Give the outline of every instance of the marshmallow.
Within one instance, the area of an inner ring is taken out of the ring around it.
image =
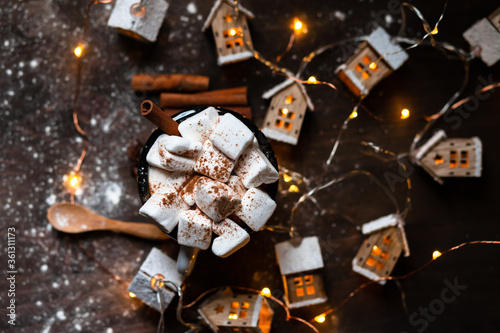
[[[224,183],[227,182],[236,162],[230,159],[219,150],[213,146],[211,142],[208,139],[204,144],[202,153],[199,155],[194,168],[195,171],[216,180]]]
[[[213,131],[217,125],[219,119],[218,117],[218,113],[212,106],[199,113],[185,120],[180,123],[178,129],[182,136],[184,138],[204,143],[210,136]]]
[[[194,169],[195,161],[194,159],[189,158],[177,155],[171,153],[166,150],[159,149],[161,167],[169,171],[191,172]]]
[[[212,235],[212,221],[198,209],[192,210],[185,211],[180,215],[178,232],[177,236],[177,240],[179,244],[206,250],[210,246]]]
[[[238,157],[252,141],[254,137],[253,132],[244,124],[234,116],[228,113],[223,116],[214,131],[210,136],[210,140],[214,146],[231,159],[236,160]]]
[[[226,183],[232,190],[236,192],[236,193],[240,198],[243,197],[247,190],[245,186],[243,184],[238,176],[232,175],[231,177],[230,175],[228,182]]]
[[[148,172],[148,176],[149,188],[150,194],[154,194],[157,191],[161,191],[164,187],[165,189],[165,183],[169,182],[168,181],[168,179],[171,175],[173,173],[162,169],[151,166],[149,166]]]
[[[269,196],[268,194],[256,188],[249,189],[241,200],[241,207],[236,211],[236,215],[250,227],[254,231],[260,230],[266,223],[272,215],[277,205]]]
[[[182,198],[189,206],[193,206],[196,202],[196,185],[197,181],[202,177],[199,175],[194,175],[186,184],[179,193],[179,194]]]
[[[172,172],[162,169],[151,166],[150,165],[148,173],[148,177],[150,190],[151,195],[158,191],[163,192],[167,191],[168,189],[172,189],[178,192],[182,186],[187,183],[192,176],[190,174],[178,172]]]
[[[242,228],[238,224],[227,218],[225,220],[219,223],[213,223],[213,232],[220,236],[215,239],[212,245],[212,252],[216,255],[220,257],[224,258],[229,256],[244,246],[249,242],[250,238],[249,234]]]
[[[172,154],[179,155],[184,157],[193,158],[197,156],[201,152],[202,148],[202,143],[192,140],[177,136],[167,136],[162,138],[159,142],[159,151],[166,150]]]
[[[148,153],[146,158],[147,162],[151,165],[159,168],[163,168],[162,164],[161,163],[159,152],[159,143],[161,138],[167,137],[169,136],[165,134],[161,134],[156,140],[151,147]]]
[[[199,209],[202,211],[215,222],[221,221],[237,209],[241,205],[241,200],[235,192],[228,186],[222,183],[217,182],[207,177],[201,177],[196,184],[196,203]]]
[[[179,220],[179,214],[183,211],[189,209],[189,206],[177,195],[177,191],[171,188],[170,188],[163,192],[158,191],[154,193],[140,209],[139,212],[142,215],[152,219],[160,224],[169,232],[173,231]]]
[[[234,169],[235,172],[240,178],[245,187],[250,188],[258,187],[264,183],[268,184],[276,182],[279,178],[279,173],[269,161],[262,151],[256,146],[252,145],[243,152],[238,160]]]

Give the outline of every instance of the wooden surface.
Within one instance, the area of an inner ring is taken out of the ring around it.
[[[154,332],[160,315],[129,296],[125,290],[153,245],[175,257],[178,247],[174,242],[151,242],[125,235],[100,232],[71,236],[51,229],[45,216],[50,204],[70,200],[62,178],[71,171],[79,156],[82,143],[72,123],[71,111],[76,65],[73,49],[79,43],[86,1],[27,1],[6,3],[1,10],[0,77],[0,189],[2,262],[0,301],[3,307],[0,332]],[[145,141],[154,126],[140,116],[139,104],[148,97],[158,104],[159,95],[130,91],[130,80],[135,73],[184,73],[210,76],[211,90],[247,86],[255,123],[261,126],[268,103],[259,96],[284,80],[255,60],[222,67],[216,65],[216,47],[211,32],[199,32],[212,4],[208,1],[195,0],[188,8],[188,2],[172,1],[156,44],[145,45],[120,35],[105,25],[113,5],[98,5],[93,8],[86,43],[79,113],[81,125],[90,135],[90,148],[82,169],[82,186],[75,201],[105,216],[121,220],[138,221],[139,196],[126,151],[131,138]],[[430,317],[425,332],[497,332],[500,328],[500,288],[498,283],[500,246],[476,245],[448,254],[413,276],[385,286],[373,285],[362,291],[318,328],[323,332],[415,332],[423,326],[411,323],[423,317],[412,314],[437,302],[446,286],[445,280],[468,286],[436,316]],[[452,137],[480,137],[483,143],[483,176],[479,179],[447,179],[442,187],[420,168],[411,168],[412,207],[406,219],[406,231],[412,255],[397,262],[393,275],[403,275],[426,263],[436,249],[441,251],[465,241],[500,238],[498,126],[500,95],[497,91],[468,110],[437,123]],[[421,117],[437,112],[462,83],[462,65],[430,47],[409,50],[410,58],[402,68],[376,86],[364,104],[372,113],[388,120],[379,123],[362,110],[345,133],[326,180],[332,179],[356,168],[371,171],[385,184],[387,172],[399,175],[397,166],[365,153],[359,142],[368,140],[397,153],[407,152],[413,137],[426,123]],[[248,24],[255,48],[270,60],[281,54],[289,41],[291,21],[296,14],[308,25],[308,34],[300,37],[281,63],[295,72],[301,59],[318,46],[367,33],[368,22],[381,21],[392,35],[397,35],[399,15],[388,15],[387,1],[271,1],[255,0],[242,2],[257,17]],[[324,278],[329,307],[334,307],[367,279],[351,271],[351,263],[364,239],[354,226],[394,212],[391,202],[372,181],[356,176],[316,195],[324,213],[307,201],[296,214],[298,231],[303,235],[319,235],[325,263]],[[334,69],[351,55],[356,45],[348,44],[315,58],[304,73],[339,86],[339,93],[325,86],[307,86],[317,110],[306,114],[298,146],[274,143],[280,165],[313,178],[322,170],[341,125],[355,104],[347,88],[334,76]],[[201,253],[192,276],[186,280],[186,301],[190,301],[209,288],[228,285],[271,289],[278,297],[284,289],[274,253],[274,244],[287,236],[265,231],[252,234],[251,243],[227,259],[216,258],[208,251]],[[469,49],[461,35],[471,24],[495,11],[498,1],[451,1],[436,38]],[[8,325],[5,313],[7,299],[7,227],[16,227],[16,310],[18,315],[15,328]],[[478,59],[471,61],[470,81],[463,96],[473,94],[482,81],[500,81],[500,63],[489,69]],[[300,195],[295,193],[278,197],[278,208],[269,224],[286,224],[292,205]],[[283,312],[276,305],[272,333],[309,331],[297,322],[285,322]],[[439,18],[444,1],[415,1],[431,25]],[[423,36],[422,26],[412,13],[408,13],[408,36]],[[173,308],[166,311],[167,332],[183,332],[187,330],[176,322]],[[322,307],[293,312],[309,320],[326,308]],[[394,193],[401,207],[405,199],[404,183],[398,181]],[[123,281],[117,281],[82,250],[82,246]],[[402,108],[410,109],[411,119],[398,120]],[[193,320],[194,308],[184,313],[185,320]],[[400,289],[404,291],[406,309],[403,305]]]

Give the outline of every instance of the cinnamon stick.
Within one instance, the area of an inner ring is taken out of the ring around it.
[[[247,105],[247,87],[241,87],[237,88],[225,89],[192,94],[172,93],[161,93],[161,107],[170,109],[191,107],[194,106],[219,105],[238,105],[243,106]]]
[[[222,106],[220,107],[225,108],[233,111],[238,113],[251,120],[252,119],[252,115],[251,108],[247,106]],[[167,109],[164,109],[164,112],[171,117],[178,113],[179,112],[185,110],[180,108],[177,109],[171,108]]]
[[[177,136],[181,136],[178,130],[178,124],[160,108],[151,101],[150,100],[146,100],[141,103],[141,114],[163,131],[167,134]]]
[[[159,74],[155,75],[149,74],[137,74],[133,76],[131,84],[133,90],[139,90],[151,92],[152,91],[186,91],[190,92],[197,91],[203,91],[208,90],[209,84],[209,77],[197,75],[179,74]]]

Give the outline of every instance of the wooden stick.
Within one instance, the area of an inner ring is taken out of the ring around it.
[[[236,112],[251,120],[252,118],[252,112],[250,107],[246,106],[222,106],[220,107],[225,108]],[[176,109],[170,108],[168,109],[164,109],[164,112],[171,117],[178,113],[179,112],[184,110],[186,109]]]
[[[178,130],[178,123],[176,122],[161,109],[150,100],[146,100],[141,103],[141,114],[157,126],[167,134],[177,136],[181,136]]]
[[[238,87],[240,88],[235,88],[211,91],[192,94],[170,93],[161,93],[161,107],[170,109],[183,108],[197,106],[220,105],[238,105],[243,106],[247,105],[247,87]]]
[[[203,91],[208,90],[209,84],[209,77],[197,75],[177,74],[160,74],[156,75],[146,74],[137,74],[133,76],[131,84],[133,90],[139,90],[151,92],[152,91],[186,91],[190,92],[197,91]]]

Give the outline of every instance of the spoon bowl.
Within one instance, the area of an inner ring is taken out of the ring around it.
[[[67,202],[62,202],[54,205],[49,208],[47,215],[48,220],[55,229],[67,233],[80,233],[99,230],[107,230],[124,233],[147,239],[160,240],[168,239],[168,236],[161,231],[156,226],[147,223],[127,222],[120,221],[107,218],[93,212],[83,206]]]

